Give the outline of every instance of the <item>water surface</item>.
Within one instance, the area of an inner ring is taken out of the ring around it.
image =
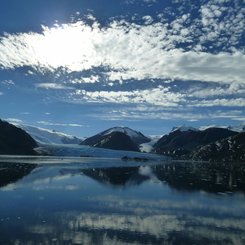
[[[28,158],[23,160],[11,158],[11,161],[0,161],[0,244],[6,245],[11,244],[115,244],[245,244],[245,165],[238,163],[224,163],[220,164],[202,163],[167,163],[151,162],[147,163],[125,162],[115,159],[55,159],[44,159],[40,160]]]

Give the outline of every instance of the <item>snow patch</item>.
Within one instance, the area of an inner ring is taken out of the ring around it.
[[[171,132],[178,131],[184,132],[187,131],[199,131],[199,129],[193,127],[182,125],[184,126],[174,127]]]
[[[83,140],[78,138],[77,137],[53,130],[46,129],[29,125],[20,124],[16,123],[11,123],[14,125],[17,127],[18,127],[25,131],[39,144],[43,144],[47,143],[48,144],[78,144]]]
[[[131,138],[135,138],[140,136],[141,138],[142,134],[141,133],[131,129],[127,127],[113,127],[113,128],[106,130],[104,134],[102,135],[106,135],[110,134],[114,132],[119,132],[123,133],[127,135]]]
[[[244,125],[232,126],[215,125],[208,125],[206,126],[202,126],[198,128],[200,129],[198,130],[203,131],[210,128],[218,128],[227,129],[231,131],[237,132],[241,132],[245,131],[245,127]]]
[[[139,145],[139,148],[141,152],[149,153],[152,152],[153,148],[154,150],[154,146],[157,142],[162,136],[161,134],[161,136],[157,136],[151,137],[151,141],[146,143],[143,143]]]

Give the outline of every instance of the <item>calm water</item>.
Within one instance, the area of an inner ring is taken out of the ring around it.
[[[38,159],[22,161],[11,159],[10,162],[0,163],[0,245],[13,244],[19,245],[46,244],[170,244],[245,244],[245,165],[241,164],[175,163],[162,164],[152,163],[130,163],[117,160],[99,160],[83,159],[80,163],[73,160],[67,161],[60,160],[60,164],[45,164],[45,159],[39,162]]]

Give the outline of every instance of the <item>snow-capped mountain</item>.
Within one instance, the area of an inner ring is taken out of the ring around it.
[[[132,141],[136,144],[138,145],[142,143],[149,142],[150,140],[149,138],[144,135],[140,132],[127,127],[113,127],[101,133],[101,134],[105,135],[109,135],[110,134],[113,132],[119,132],[123,133],[128,136],[129,136]]]
[[[118,150],[137,151],[139,151],[139,149],[137,145],[133,142],[129,136],[121,132],[118,132],[114,131],[109,134],[103,135],[97,143],[92,146],[97,147],[98,147],[102,148]]]
[[[85,145],[86,145],[104,148],[114,149],[121,150],[128,150],[139,151],[138,146],[143,143],[151,141],[150,140],[150,139],[139,132],[131,129],[127,127],[114,127],[86,139],[80,144]]]
[[[184,132],[187,131],[203,131],[210,128],[218,128],[227,129],[236,132],[241,132],[245,131],[245,125],[230,126],[220,125],[210,125],[202,126],[198,128],[193,127],[191,126],[183,125],[181,126],[173,127],[173,130],[172,128],[171,132],[178,131]]]
[[[202,130],[202,131],[207,129],[210,128],[215,128],[213,127],[218,128],[222,128],[230,130],[236,132],[241,132],[245,131],[245,125],[229,126],[221,126],[213,125],[210,125],[206,126],[202,126],[198,129],[201,130]]]
[[[199,129],[189,126],[183,125],[182,126],[174,127],[173,128],[171,132],[178,131],[184,132],[189,131],[199,131]]]
[[[77,144],[81,143],[82,139],[76,138],[78,137],[73,136],[60,132],[54,131],[56,130],[51,130],[33,126],[21,124],[13,123],[16,127],[18,127],[27,132],[37,143],[41,144],[45,143],[52,144]]]

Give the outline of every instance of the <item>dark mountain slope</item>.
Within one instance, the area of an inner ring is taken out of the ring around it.
[[[193,152],[190,157],[195,160],[216,161],[245,161],[245,132],[242,132],[234,136],[221,140],[212,143],[201,147]]]
[[[122,133],[127,136],[132,140],[135,145],[139,145],[150,141],[150,139],[145,136],[140,132],[133,130],[127,127],[113,127],[115,128],[111,128],[93,136],[88,138],[84,140],[81,144],[85,145],[94,146],[99,143],[102,139],[114,132],[117,132]]]
[[[129,136],[125,135],[124,133],[118,132],[113,132],[109,134],[102,136],[99,141],[98,141],[92,146],[97,147],[111,149],[116,150],[135,151],[139,151],[139,149],[137,145],[131,140]]]
[[[152,167],[152,171],[160,181],[166,183],[175,189],[183,191],[200,191],[200,190],[211,193],[228,192],[241,192],[245,193],[245,170],[244,172],[245,165],[244,163],[224,162],[171,162],[170,164],[158,165]]]
[[[14,183],[21,179],[25,176],[27,176],[36,166],[35,164],[17,163],[11,163],[7,162],[9,163],[0,163],[0,188],[8,185],[9,184]]]
[[[234,136],[239,133],[227,129],[221,128],[208,128],[208,129],[201,131],[188,130],[186,131],[176,130],[167,135],[164,135],[154,146],[154,150],[156,153],[163,154],[175,157],[179,157],[190,154],[192,151],[198,147],[203,146],[222,139],[227,138],[231,136]]]
[[[8,123],[8,122],[0,120],[0,154],[21,155],[36,155],[36,153],[33,149],[38,146],[37,145],[37,144],[31,136],[21,129],[16,127],[13,125]]]

